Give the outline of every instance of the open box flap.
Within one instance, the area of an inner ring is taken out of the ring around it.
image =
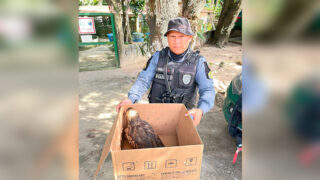
[[[123,108],[121,108],[119,113],[118,114],[117,118],[114,122],[112,127],[109,132],[108,136],[105,142],[102,153],[100,157],[99,163],[96,170],[94,177],[95,179],[98,174],[102,166],[110,151],[111,146],[113,141],[114,141],[115,137],[115,130],[118,123],[119,119],[123,113]]]
[[[199,135],[195,126],[194,125],[193,121],[190,116],[185,116],[185,115],[188,111],[184,105],[182,109],[180,112],[181,114],[179,115],[180,119],[176,127],[177,134],[178,138],[179,145],[182,146],[190,145],[203,144],[203,143]],[[186,131],[187,130],[189,131]]]

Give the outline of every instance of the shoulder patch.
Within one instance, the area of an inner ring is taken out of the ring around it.
[[[205,72],[208,79],[212,79],[213,77],[211,70],[208,65],[207,62],[204,62]]]
[[[152,56],[151,56],[144,66],[143,69],[144,70],[146,70],[148,67],[152,58],[154,57]]]

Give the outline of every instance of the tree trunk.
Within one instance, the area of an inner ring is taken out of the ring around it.
[[[198,19],[201,11],[204,7],[206,1],[204,0],[182,0],[183,2],[182,12],[182,16],[186,17],[189,21],[194,35],[191,42],[190,47],[193,49],[196,43],[198,28]]]
[[[129,0],[122,0],[123,14],[123,24],[124,42],[132,43],[132,40],[130,27],[128,11],[129,11]]]
[[[316,0],[301,1],[299,0],[292,0],[290,1],[286,1],[282,8],[280,12],[274,19],[267,28],[264,29],[259,33],[254,36],[255,39],[262,41],[266,41],[281,40],[293,38],[297,36],[303,30],[307,24],[305,24],[310,22],[316,13],[319,12],[319,6],[315,5],[320,2]]]
[[[239,14],[241,10],[241,8],[242,0],[224,0],[223,3],[223,7],[221,12],[216,30],[214,34],[214,38],[213,43],[217,45],[218,47],[222,47],[228,42],[230,34],[235,22],[237,17]]]
[[[164,35],[167,30],[167,25],[170,19],[178,17],[179,11],[180,9],[178,5],[179,0],[146,0],[146,12],[149,12],[146,14],[147,18],[146,17],[147,21],[150,31],[151,47],[151,53],[152,55],[155,51],[160,50],[168,45],[166,37],[164,37]]]
[[[113,6],[115,13],[114,15],[115,19],[115,24],[117,39],[118,48],[119,58],[119,62],[120,60],[120,63],[124,56],[123,51],[124,53],[124,38],[122,22],[122,4],[120,0],[120,2],[116,0],[108,0],[109,3]]]

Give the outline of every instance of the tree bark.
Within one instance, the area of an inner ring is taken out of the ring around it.
[[[117,38],[118,50],[120,63],[124,56],[124,36],[123,32],[122,17],[122,4],[120,0],[120,2],[116,0],[108,0],[109,3],[113,6],[115,13],[114,15],[115,19],[115,25]]]
[[[132,40],[130,27],[128,11],[129,11],[129,0],[122,0],[123,14],[123,24],[124,38],[124,42],[132,43]]]
[[[239,14],[241,10],[241,8],[242,0],[224,0],[223,3],[223,7],[221,12],[216,30],[214,34],[214,38],[213,43],[217,45],[218,47],[222,47],[228,42],[230,34],[235,22],[237,17]]]
[[[319,1],[315,0],[304,1],[296,0],[292,0],[290,1],[286,1],[282,8],[280,12],[274,19],[269,26],[259,33],[253,37],[257,40],[264,41],[268,41],[281,40],[288,39],[296,37],[307,24],[305,24],[310,22],[316,13],[319,12]]]
[[[198,26],[198,19],[201,11],[204,7],[206,2],[205,0],[182,0],[183,4],[182,11],[182,16],[186,17],[189,21],[194,35],[191,42],[190,47],[193,49],[196,43],[197,38]]]
[[[147,18],[146,17],[147,21],[150,31],[151,47],[151,53],[152,55],[155,51],[160,50],[168,45],[166,37],[164,37],[164,35],[167,30],[167,25],[170,19],[178,17],[178,16],[180,9],[178,5],[179,0],[146,0],[146,10],[148,13],[146,14]]]

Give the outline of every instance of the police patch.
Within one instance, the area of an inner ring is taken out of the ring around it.
[[[190,83],[191,79],[191,75],[187,74],[184,74],[182,79],[184,84],[187,85]]]
[[[143,69],[144,70],[146,70],[148,67],[152,58],[154,57],[152,55],[144,66]]]
[[[207,62],[204,62],[205,70],[206,75],[208,79],[212,79],[212,75],[213,77],[211,70],[208,65]]]

